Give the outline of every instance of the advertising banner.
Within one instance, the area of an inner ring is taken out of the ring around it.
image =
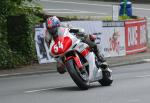
[[[74,28],[83,28],[85,33],[88,34],[92,34],[101,32],[103,28],[102,27],[102,21],[69,21],[71,22],[66,22]]]
[[[48,52],[48,46],[44,38],[46,38],[47,35],[46,30],[45,23],[43,23],[43,24],[36,27],[35,30],[35,40],[36,48],[38,59],[40,64],[45,63],[55,62],[54,58],[51,57]],[[102,30],[102,21],[72,21],[68,22],[61,22],[65,24],[64,25],[68,24],[72,26],[74,28],[80,28],[78,29],[82,28],[84,29],[86,34],[93,34],[97,36],[96,43],[99,44],[100,42],[100,38],[98,37],[100,33]]]
[[[125,35],[124,30],[125,32],[124,23],[125,22],[103,22],[103,31],[100,37],[101,37],[101,41],[100,45],[102,53],[104,56],[105,57],[123,56],[126,55],[125,46]]]
[[[41,27],[36,27],[35,30],[35,43],[37,54],[38,59],[39,63],[40,64],[53,62],[54,61],[51,57],[48,52],[48,47],[46,43],[44,38],[46,34],[46,30],[44,26],[43,27],[39,26]]]
[[[127,54],[131,54],[141,52],[146,50],[147,48],[147,40],[146,38],[147,32],[146,19],[139,19],[137,20],[131,20],[125,21],[125,35],[126,33],[125,37],[126,47],[126,52]]]
[[[85,32],[85,34],[92,34],[96,36],[95,44],[96,43],[98,47],[98,48],[100,51],[101,52],[102,52],[101,49],[102,48],[100,42],[101,44],[102,40],[101,36],[103,29],[103,25],[102,27],[103,23],[102,21],[69,21],[71,22],[66,22],[74,28],[83,28]],[[104,38],[106,37],[104,37],[103,40],[106,40]],[[103,54],[105,54],[104,52]]]

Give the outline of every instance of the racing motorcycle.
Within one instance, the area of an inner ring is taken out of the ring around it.
[[[70,75],[72,79],[81,90],[87,90],[92,82],[97,82],[97,81],[103,86],[107,86],[111,85],[113,81],[112,78],[112,71],[108,68],[109,73],[110,71],[109,75],[105,75],[105,77],[103,77],[104,75],[102,71],[99,66],[99,63],[95,55],[86,43],[83,42],[74,35],[71,34],[68,28],[59,27],[57,34],[57,36],[51,40],[50,46],[49,51],[50,49],[50,55],[55,58],[61,60],[66,69]]]

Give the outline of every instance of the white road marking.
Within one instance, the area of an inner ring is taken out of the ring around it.
[[[142,59],[146,62],[150,62],[150,59]]]
[[[45,8],[42,10],[49,11],[76,11],[81,12],[81,10],[77,10],[67,9],[51,9]]]
[[[49,88],[47,89],[41,89],[37,90],[39,89],[35,90],[26,91],[23,93],[33,93],[37,92],[44,91],[52,89],[55,89],[53,88]]]
[[[23,92],[26,93],[32,93],[45,91],[50,90],[62,88],[65,88],[63,87],[56,87],[54,88],[53,86],[52,88],[48,88],[38,89],[26,91]]]
[[[95,12],[83,11],[79,10],[65,9],[43,9],[49,13],[68,13],[72,14],[73,13],[88,13],[89,14],[90,13],[94,14],[107,15],[107,13],[99,13]]]
[[[42,92],[42,91],[53,90],[53,89],[59,89],[60,87],[55,87],[55,88],[43,88],[43,89],[35,89],[35,90],[24,91],[24,93],[28,94],[27,93],[36,93],[36,92]],[[150,75],[135,76],[136,78],[146,78],[146,77],[150,77]],[[133,77],[134,78],[134,77]],[[61,88],[62,88],[62,87]]]
[[[150,9],[148,8],[141,8],[133,7],[133,9],[139,10],[150,11]]]
[[[86,3],[72,2],[64,1],[60,1],[46,0],[41,0],[43,1],[50,2],[59,3],[63,3],[67,4],[65,3],[74,4],[86,5],[93,6],[102,6],[107,7],[111,7],[113,6],[109,4],[105,5],[107,4],[92,4]],[[150,9],[148,8],[143,8],[133,7],[133,9],[140,10],[150,11]]]
[[[112,8],[112,5],[100,4],[93,4],[85,3],[73,2],[60,1],[47,0],[41,0],[43,1],[50,2],[59,3],[63,3],[67,4],[65,3],[72,4],[78,4],[83,5],[96,6],[104,6],[107,7],[105,6],[110,7],[111,6]]]
[[[53,12],[50,11],[46,13],[60,13],[58,14],[63,13],[67,13],[72,14],[76,13],[77,14],[82,14],[80,13],[84,14],[82,13],[87,14],[85,13],[92,14],[97,14],[104,15],[108,15],[106,13],[102,13],[90,12]]]
[[[11,74],[4,74],[0,75],[0,77],[3,77],[13,75],[11,76],[15,75],[13,76],[17,75],[21,75],[23,73],[15,73]]]
[[[136,76],[136,78],[141,78],[150,77],[150,75],[145,75],[141,76]]]
[[[97,4],[91,3],[93,4],[89,3],[85,3],[81,2],[83,3],[79,2],[74,2],[64,1],[60,1],[46,0],[41,0],[43,1],[57,3],[70,4],[86,5],[91,6],[98,6],[109,7],[113,8],[112,7],[113,4]],[[132,7],[134,8],[132,9],[139,10],[150,11],[150,9],[148,8]],[[100,13],[95,13],[93,12],[94,14],[98,14]],[[66,13],[70,13],[68,12],[66,12]],[[88,12],[88,13],[92,13],[90,12]],[[59,13],[61,13],[60,11]],[[104,14],[103,12],[102,14]],[[57,11],[57,13],[58,13],[58,12]],[[76,13],[76,12],[75,11],[75,13]],[[83,13],[84,13],[84,12],[83,11]],[[105,14],[106,14],[106,13],[105,12]],[[65,13],[65,12],[64,12],[64,13]],[[86,12],[86,13],[87,13],[87,12]]]

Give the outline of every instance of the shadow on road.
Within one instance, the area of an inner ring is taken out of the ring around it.
[[[51,92],[66,92],[79,91],[86,91],[84,90],[80,90],[76,85],[74,86],[62,87],[58,87],[50,89],[45,90],[42,92],[48,92],[46,93]],[[99,85],[92,85],[89,87],[89,91],[90,89],[103,88],[103,86]]]

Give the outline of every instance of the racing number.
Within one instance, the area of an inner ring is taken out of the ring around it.
[[[58,41],[58,43],[54,45],[54,52],[57,53],[58,53],[59,49],[63,49],[63,45],[62,42]]]

